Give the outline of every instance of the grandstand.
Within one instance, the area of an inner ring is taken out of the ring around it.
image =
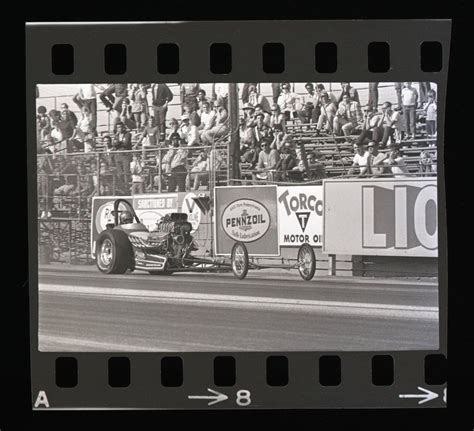
[[[78,231],[83,231],[90,217],[92,196],[105,195],[129,195],[134,181],[138,178],[144,193],[163,193],[168,191],[173,174],[165,171],[164,161],[171,150],[167,140],[160,139],[159,145],[146,147],[138,144],[143,130],[130,128],[131,149],[121,150],[110,148],[109,139],[114,139],[116,114],[105,107],[97,96],[97,109],[94,136],[83,136],[78,145],[71,144],[75,139],[46,140],[40,139],[38,143],[38,212],[40,237],[51,237],[49,243],[56,244],[58,258],[67,247],[60,245],[76,243],[77,247],[67,257],[70,261],[87,260],[87,242]],[[230,124],[229,132],[209,143],[203,142],[180,148],[185,156],[182,188],[178,191],[193,190],[209,190],[214,185],[237,184],[284,184],[297,182],[301,184],[320,184],[323,178],[357,176],[351,169],[354,156],[354,143],[358,141],[363,125],[359,122],[348,136],[317,130],[316,122],[304,123],[295,114],[285,121],[285,140],[291,148],[298,164],[294,169],[298,176],[273,175],[283,172],[274,168],[267,170],[273,174],[262,178],[256,163],[235,155],[235,146],[242,145],[238,124]],[[415,136],[411,138],[391,137],[390,143],[398,145],[402,152],[403,163],[406,167],[404,176],[436,175],[437,148],[435,135],[428,135],[426,129],[426,111],[418,106]],[[58,109],[65,102],[78,119],[83,114],[73,101],[79,86],[71,84],[38,85],[37,107],[44,106],[48,112]],[[166,117],[167,131],[173,118],[181,125],[182,105],[180,84],[167,84],[173,95]],[[393,83],[378,83],[378,110],[387,101],[398,107],[399,100]],[[361,108],[369,103],[369,83],[350,83],[358,93]],[[259,83],[256,90],[272,104],[274,85],[270,83]],[[291,91],[299,101],[307,94],[304,83],[290,83]],[[322,83],[327,91],[338,97],[341,93],[341,83]],[[242,95],[245,84],[238,84],[238,117],[244,118]],[[134,175],[128,166],[135,154],[141,167],[139,174]],[[199,84],[210,100],[213,92],[213,84]],[[202,153],[208,154],[206,169],[197,170]],[[108,84],[94,84],[98,97]],[[148,91],[147,98],[149,113],[153,112],[151,95]],[[380,176],[394,177],[393,173],[388,166]],[[94,147],[86,149],[86,139],[93,139]],[[380,148],[381,153],[391,154],[391,147]],[[308,164],[308,155],[313,156],[314,164]],[[421,93],[420,83],[413,83],[414,87]],[[255,152],[260,152],[260,141],[255,145]],[[431,89],[436,90],[436,84],[431,84]],[[239,172],[238,178],[232,172]]]

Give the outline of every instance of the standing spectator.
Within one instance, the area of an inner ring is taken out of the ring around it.
[[[257,106],[261,106],[261,109],[267,113],[270,113],[271,110],[270,105],[267,98],[261,94],[260,95],[257,91],[257,87],[253,85],[249,86],[248,100],[248,104],[252,105],[255,109]]]
[[[264,121],[265,117],[263,112],[259,112],[261,113],[255,114],[255,120],[253,132],[254,138],[255,141],[258,145],[264,141],[266,137],[268,137],[270,130],[268,126],[266,125]]]
[[[349,170],[348,175],[353,175],[358,173],[358,177],[362,177],[367,174],[369,153],[365,148],[364,142],[359,142],[354,145],[354,156],[352,165]]]
[[[148,90],[149,85],[142,83],[138,84],[140,85],[134,87],[131,97],[131,99],[133,102],[131,109],[131,111],[134,117],[136,128],[140,131],[145,124],[148,116],[148,102],[147,98]]]
[[[405,178],[409,177],[409,172],[404,160],[401,154],[399,144],[394,144],[390,146],[391,150],[389,154],[388,158],[386,158],[384,162],[395,178]]]
[[[228,134],[229,130],[228,121],[228,114],[227,109],[219,106],[216,120],[214,126],[207,130],[202,132],[201,139],[204,144],[213,144],[215,140],[224,136]]]
[[[244,83],[243,86],[242,90],[242,94],[241,99],[242,99],[242,103],[245,104],[249,102],[249,87],[252,86],[256,88],[258,85],[258,83]]]
[[[402,91],[402,96],[403,112],[405,121],[406,139],[414,139],[416,130],[416,109],[418,102],[418,94],[417,90],[413,87],[411,82],[405,82],[405,86]]]
[[[348,94],[344,94],[343,97],[342,102],[340,102],[336,115],[334,119],[334,130],[337,135],[341,135],[341,127],[342,129],[342,133],[347,137],[354,129],[358,123],[362,121],[363,117],[359,102],[351,100]]]
[[[328,133],[329,132],[332,131],[334,120],[336,113],[337,109],[336,104],[332,102],[328,94],[323,92],[320,97],[321,111],[317,122],[316,135],[319,136],[320,132],[324,127]]]
[[[193,183],[192,190],[194,191],[198,190],[201,184],[205,182],[209,179],[209,159],[205,151],[201,151],[200,153],[193,163],[191,168],[190,175],[190,179]]]
[[[200,87],[199,83],[191,83],[187,84],[181,84],[180,94],[181,98],[182,111],[184,114],[184,107],[187,106],[189,107],[189,112],[193,112],[198,109],[198,105],[197,98]]]
[[[88,107],[84,105],[81,109],[81,117],[78,123],[77,124],[76,130],[80,130],[84,135],[89,134],[95,134],[95,128],[93,125],[93,117]]]
[[[375,111],[379,110],[378,109],[378,101],[379,97],[378,88],[379,83],[377,82],[369,82],[369,89],[368,106],[369,106]]]
[[[402,90],[403,84],[400,82],[396,82],[395,81],[394,86],[396,92],[397,100],[397,108],[395,108],[396,111],[400,111],[403,109],[402,94]]]
[[[147,125],[144,128],[135,146],[135,148],[142,144],[143,147],[150,146],[157,146],[160,140],[159,127],[155,125],[154,117],[150,116],[148,119]]]
[[[273,103],[278,103],[278,99],[281,93],[281,83],[272,83],[271,85],[272,89],[272,93]]]
[[[38,199],[39,207],[41,210],[40,218],[47,218],[51,217],[51,212],[53,201],[53,194],[51,176],[54,170],[51,153],[48,149],[40,149],[37,156],[38,190]]]
[[[385,154],[378,151],[378,144],[371,140],[368,144],[368,152],[369,154],[367,160],[367,172],[368,176],[373,177],[379,177],[385,175],[385,166],[384,162],[387,157]]]
[[[99,96],[100,99],[105,106],[107,111],[115,110],[118,115],[122,112],[122,102],[124,98],[128,97],[128,89],[127,84],[110,84]]]
[[[273,103],[271,107],[270,127],[273,128],[277,125],[280,125],[283,131],[285,131],[285,118],[283,114],[282,114],[279,106],[277,103]]]
[[[169,142],[171,142],[171,135],[172,137],[175,133],[179,133],[179,121],[175,118],[171,118],[170,123],[170,130],[168,131],[168,135],[166,140]]]
[[[201,114],[201,123],[199,127],[198,128],[201,139],[202,139],[202,137],[203,133],[213,128],[216,122],[216,113],[215,111],[211,109],[210,103],[206,101],[202,103],[203,111]]]
[[[94,84],[80,84],[79,87],[79,91],[73,97],[73,102],[78,106],[80,110],[87,108],[91,115],[91,126],[95,132],[97,125],[97,104],[96,93]]]
[[[167,190],[169,192],[175,192],[178,186],[177,192],[184,192],[185,188],[187,171],[186,167],[187,159],[187,150],[180,147],[180,138],[178,133],[174,133],[171,137],[171,148],[168,153],[171,155],[167,159],[167,165],[166,172],[170,173]]]
[[[225,108],[227,111],[228,107],[228,85],[230,84],[224,83],[213,83],[212,88],[212,99],[214,103],[214,107],[218,108],[219,107]]]
[[[275,170],[279,160],[280,160],[280,156],[279,152],[275,149],[270,149],[271,139],[267,138],[260,144],[261,150],[258,157],[257,167],[256,167],[259,172],[256,175],[256,179],[263,180],[273,180],[273,171]]]
[[[132,180],[131,193],[132,195],[139,194],[144,194],[144,178],[142,174],[143,172],[143,164],[139,155],[134,154],[130,163],[130,171],[132,175]]]
[[[131,160],[130,153],[125,152],[123,153],[115,154],[114,157],[115,164],[117,169],[117,173],[122,184],[122,190],[127,190],[129,182],[130,164]],[[123,123],[118,123],[116,126],[116,133],[113,140],[113,150],[118,152],[119,151],[127,151],[132,150],[131,136],[130,132],[126,131]]]
[[[436,124],[437,120],[437,109],[436,94],[434,90],[430,90],[428,93],[428,101],[424,104],[423,108],[426,113],[426,133],[428,138],[435,137],[437,133],[437,128]]]
[[[338,103],[342,102],[346,94],[349,97],[350,101],[354,101],[355,102],[360,103],[358,92],[358,91],[347,82],[342,82],[341,84],[342,90],[338,100]]]
[[[285,82],[282,86],[282,91],[278,98],[277,102],[279,106],[281,111],[285,117],[286,122],[287,121],[295,117],[295,104],[297,100],[297,94],[290,92],[290,84]]]
[[[161,140],[165,139],[166,133],[166,116],[168,109],[168,105],[173,99],[173,95],[169,87],[165,84],[154,84],[151,91],[152,95],[152,103],[154,111],[154,116],[156,124],[159,129],[160,139]]]
[[[46,140],[50,133],[51,129],[51,120],[47,113],[47,109],[43,106],[39,106],[37,110],[37,138],[38,142]]]
[[[65,110],[67,112],[69,117],[73,123],[73,126],[76,127],[78,122],[78,121],[77,117],[75,113],[69,109],[69,107],[67,103],[62,103],[60,106],[61,111],[63,114]]]
[[[430,82],[419,82],[419,102],[420,106],[418,107],[422,108],[425,103],[427,103],[430,90],[431,90],[431,86]]]

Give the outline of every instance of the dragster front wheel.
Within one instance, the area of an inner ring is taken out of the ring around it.
[[[242,242],[236,242],[233,246],[231,253],[231,260],[232,270],[235,276],[240,280],[245,278],[248,272],[249,265],[249,261],[248,254],[246,247]]]
[[[310,281],[313,277],[315,273],[316,267],[316,260],[314,252],[312,247],[309,244],[305,243],[299,247],[297,258],[298,262],[298,270],[302,278],[306,281]]]

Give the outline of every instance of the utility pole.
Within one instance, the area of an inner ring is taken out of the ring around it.
[[[232,180],[240,179],[240,147],[239,124],[239,107],[237,83],[229,83],[228,93],[229,97],[229,121],[230,139],[229,150],[230,178],[229,178],[231,184],[235,183]]]

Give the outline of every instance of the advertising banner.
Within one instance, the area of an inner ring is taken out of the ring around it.
[[[277,186],[278,198],[279,234],[281,247],[299,247],[302,243],[307,243],[315,247],[322,247],[323,215],[323,186],[287,186],[289,187]]]
[[[215,187],[215,194],[215,249],[217,255],[230,255],[233,246],[237,241],[245,243],[250,255],[269,256],[275,256],[279,254],[278,227],[277,186],[236,186],[234,187]]]
[[[413,179],[325,180],[323,184],[324,190],[323,252],[331,254],[438,257],[437,181],[432,179],[415,178]]]

